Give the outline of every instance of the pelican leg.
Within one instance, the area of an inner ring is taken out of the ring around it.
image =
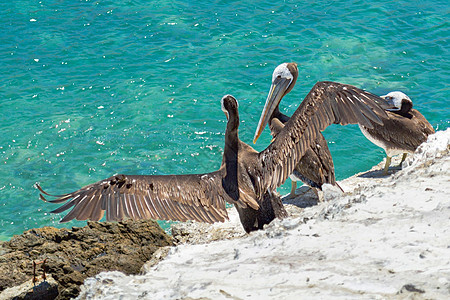
[[[297,187],[297,182],[292,180],[291,181],[291,186],[290,197],[295,198],[296,196],[295,192]]]
[[[391,161],[391,157],[387,156],[386,157],[386,161],[383,173],[385,175],[389,174],[388,173],[389,168]]]
[[[398,167],[402,167],[402,164],[405,160],[407,156],[407,153],[403,153],[403,155],[401,161],[398,166]]]

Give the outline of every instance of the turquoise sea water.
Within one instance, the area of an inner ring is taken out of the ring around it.
[[[68,192],[117,173],[134,174],[181,174],[213,171],[220,166],[224,140],[225,118],[220,108],[220,99],[225,94],[232,94],[239,100],[241,119],[240,136],[247,144],[251,142],[271,81],[272,70],[282,62],[294,61],[299,63],[300,74],[295,88],[281,103],[281,109],[290,115],[317,80],[329,80],[352,84],[378,94],[399,90],[404,91],[437,130],[449,127],[450,34],[448,1],[381,1],[373,4],[368,1],[200,1],[190,4],[185,1],[3,1],[0,5],[0,131],[0,240],[4,240],[27,229],[49,225],[57,226],[61,216],[48,214],[55,206],[39,200],[34,183],[39,182],[48,191],[56,194]],[[371,167],[384,157],[384,152],[365,139],[356,126],[331,126],[324,132],[333,155],[337,178],[342,179]],[[270,142],[267,129],[254,148],[261,151]],[[86,222],[70,222],[63,226],[80,226]],[[288,182],[280,191],[288,192]]]

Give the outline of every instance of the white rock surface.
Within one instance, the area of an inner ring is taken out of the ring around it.
[[[334,193],[329,193],[328,201],[315,206],[299,209],[293,214],[298,216],[272,222],[266,229],[232,239],[203,244],[191,245],[186,244],[171,248],[169,255],[145,274],[137,276],[127,276],[118,272],[106,272],[86,280],[78,299],[291,299],[450,299],[450,129],[435,134],[406,161],[402,170],[390,176],[382,177],[379,168],[339,182],[347,193],[341,197]]]

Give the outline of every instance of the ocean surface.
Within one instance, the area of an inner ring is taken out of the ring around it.
[[[396,89],[405,92],[437,131],[448,128],[450,119],[450,46],[449,1],[443,1],[302,1],[200,1],[190,4],[185,1],[56,1],[2,1],[0,5],[0,179],[0,240],[5,240],[30,228],[46,226],[82,226],[85,222],[75,221],[59,225],[60,215],[47,213],[58,206],[40,200],[34,185],[38,181],[47,192],[58,194],[69,192],[117,173],[134,174],[183,174],[208,172],[220,168],[226,119],[220,107],[220,100],[224,94],[232,94],[238,99],[241,118],[240,138],[250,144],[271,83],[272,72],[279,63],[298,62],[300,73],[295,88],[281,102],[281,110],[290,115],[317,81],[330,80],[354,85],[380,95]],[[337,179],[342,179],[369,168],[384,158],[384,151],[367,141],[355,125],[345,127],[333,125],[324,132],[334,159]],[[271,137],[267,129],[254,147],[260,151],[269,144]],[[288,181],[279,191],[286,194],[291,186]]]

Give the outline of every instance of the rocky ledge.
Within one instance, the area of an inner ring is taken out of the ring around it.
[[[116,223],[110,223],[88,222],[86,227],[75,227],[71,229],[59,229],[52,227],[46,227],[28,230],[21,235],[15,236],[9,241],[0,244],[0,299],[69,299],[77,296],[80,291],[80,286],[87,277],[93,276],[103,271],[118,271],[128,274],[137,274],[145,262],[151,259],[154,252],[161,247],[172,245],[172,238],[164,232],[155,221],[148,220],[146,221],[128,221]],[[35,283],[33,281],[33,262],[42,262],[36,266]],[[43,280],[44,268],[47,280]]]

